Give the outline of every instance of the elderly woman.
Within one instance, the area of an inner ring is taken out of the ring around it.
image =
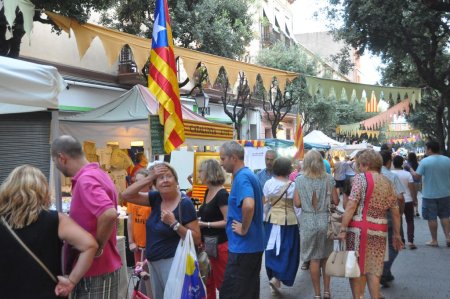
[[[295,184],[288,179],[292,169],[292,165],[290,160],[281,156],[275,160],[273,167],[273,177],[266,182],[263,189],[264,199],[265,202],[271,202],[271,208],[265,220],[266,243],[265,258],[265,264],[270,286],[276,294],[282,283],[287,286],[292,286],[295,280],[300,261],[299,254],[300,250],[299,229],[293,203]],[[277,242],[280,238],[281,242]]]
[[[366,282],[367,281],[371,298],[379,298],[380,278],[383,271],[383,267],[386,245],[386,237],[388,229],[387,224],[386,212],[389,208],[392,214],[394,234],[393,245],[396,250],[400,250],[402,246],[400,234],[400,216],[394,188],[388,179],[380,173],[382,165],[382,158],[380,154],[371,149],[361,151],[357,159],[356,168],[360,173],[355,176],[352,185],[350,196],[345,208],[339,238],[346,241],[346,250],[355,250],[359,252],[359,264],[361,275],[359,278],[351,278],[350,283],[354,299],[358,299],[363,296]]]
[[[217,160],[213,159],[203,160],[200,166],[199,173],[200,178],[203,184],[207,186],[203,204],[200,206],[198,214],[200,218],[200,223],[202,237],[202,241],[205,242],[205,237],[207,240],[216,240],[215,253],[208,251],[211,267],[211,274],[206,284],[207,290],[207,298],[216,299],[216,289],[220,289],[224,278],[224,273],[228,257],[228,241],[225,228],[228,208],[228,198],[229,194],[222,184],[225,182],[225,175],[224,171]]]
[[[177,174],[173,167],[167,163],[161,163],[155,165],[149,169],[149,175],[131,185],[121,194],[122,198],[132,203],[145,206],[150,206],[152,211],[146,223],[146,257],[150,264],[150,276],[153,296],[151,298],[163,298],[166,285],[169,273],[172,263],[180,238],[185,238],[187,230],[191,230],[195,244],[200,244],[200,230],[195,209],[190,198],[184,195],[179,191]],[[159,191],[140,192],[145,186],[154,186]]]
[[[303,162],[303,175],[296,178],[296,191],[294,194],[294,204],[302,209],[300,228],[301,244],[301,257],[303,261],[310,262],[310,274],[315,294],[314,298],[321,298],[320,282],[321,268],[322,270],[324,290],[323,298],[330,298],[330,277],[325,274],[325,270],[326,262],[333,249],[333,241],[327,237],[328,219],[328,208],[332,200],[335,205],[339,205],[339,199],[335,187],[335,181],[332,175],[326,173],[325,168],[321,154],[314,150],[310,150],[305,156]]]
[[[58,281],[56,284],[44,270],[18,242],[3,223],[0,223],[0,238],[4,246],[0,246],[0,298],[61,298],[57,296],[68,296],[89,268],[93,260],[98,247],[97,243],[93,237],[67,216],[56,211],[50,211],[50,195],[47,181],[41,170],[29,165],[22,165],[12,171],[0,187],[0,215],[33,253],[37,256],[53,275],[57,276]],[[69,276],[61,276],[61,259],[62,241],[67,242],[79,251],[79,257]],[[24,287],[24,277],[26,281],[26,287]]]

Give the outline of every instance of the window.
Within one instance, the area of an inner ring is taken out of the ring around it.
[[[291,129],[290,128],[286,128],[286,138],[287,140],[291,140]]]

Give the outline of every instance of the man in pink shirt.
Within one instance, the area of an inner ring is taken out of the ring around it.
[[[118,196],[113,183],[109,176],[99,167],[98,163],[90,163],[86,160],[81,143],[72,136],[65,135],[57,138],[52,142],[51,151],[52,159],[58,169],[67,177],[72,177],[72,198],[70,210],[70,217],[95,237],[99,246],[96,256],[92,265],[81,281],[77,285],[74,290],[74,298],[118,298],[119,270],[122,263],[116,245],[117,224],[116,226]],[[77,250],[66,250],[67,258],[66,265],[71,266],[76,262],[76,256],[72,253]]]

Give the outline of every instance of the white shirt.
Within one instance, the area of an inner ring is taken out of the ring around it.
[[[404,194],[405,203],[408,202],[412,202],[413,200],[408,184],[414,182],[412,175],[408,172],[402,169],[392,169],[394,170],[390,170],[398,176],[402,184],[405,188],[405,192],[406,191]]]
[[[267,180],[264,186],[263,191],[264,196],[267,198],[271,195],[278,194],[281,189],[288,183],[289,183],[289,180],[285,181],[282,181],[276,178],[272,177],[271,179]],[[290,186],[287,191],[287,198],[293,198],[295,187],[295,183],[293,182]]]

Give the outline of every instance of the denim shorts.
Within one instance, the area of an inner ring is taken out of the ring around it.
[[[425,220],[436,220],[438,216],[441,219],[450,217],[450,196],[447,197],[439,198],[428,199],[430,198],[423,198],[422,205],[422,215]]]

